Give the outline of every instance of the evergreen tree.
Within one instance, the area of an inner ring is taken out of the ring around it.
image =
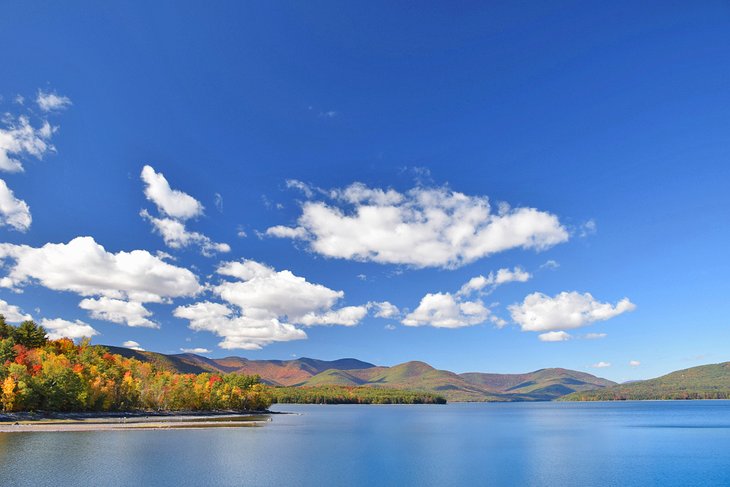
[[[14,331],[14,327],[8,324],[7,323],[4,315],[0,314],[0,339],[5,339],[13,336]]]
[[[24,346],[27,348],[38,348],[42,347],[47,343],[46,330],[41,326],[31,320],[27,320],[22,322],[18,328],[14,329],[13,336],[15,342]]]

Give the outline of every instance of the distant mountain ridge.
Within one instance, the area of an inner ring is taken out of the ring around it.
[[[307,358],[287,360],[254,360],[233,356],[220,359],[211,359],[190,353],[168,355],[154,352],[140,351],[120,347],[104,346],[112,353],[152,363],[163,369],[183,373],[239,373],[259,375],[265,383],[274,386],[288,386],[309,387],[330,385],[380,387],[430,392],[446,397],[450,401],[540,401],[553,400],[572,393],[613,386],[614,382],[582,372],[559,368],[544,369],[522,374],[466,373],[462,374],[436,369],[425,362],[413,361],[389,367],[379,366],[351,358],[329,361]]]
[[[618,384],[598,390],[586,391],[580,391],[564,396],[560,400],[583,401],[638,400],[712,399],[730,399],[730,362],[705,365],[676,371],[654,379]]]

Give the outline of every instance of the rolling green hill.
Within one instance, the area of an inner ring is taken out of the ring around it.
[[[707,399],[730,399],[730,362],[723,363],[700,366],[677,371],[654,379],[617,385],[596,390],[577,392],[564,396],[559,400],[574,401],[645,400]]]
[[[438,370],[423,362],[413,361],[391,367],[375,367],[364,370],[351,370],[347,371],[329,370],[316,375],[297,385],[302,386],[322,386],[327,385],[350,386],[363,386],[405,389],[435,393],[445,396],[449,401],[520,401],[551,400],[576,391],[581,391],[614,385],[615,383],[586,373],[562,369],[544,369],[525,374],[495,374],[475,373],[457,374],[448,371]]]
[[[480,386],[489,391],[495,393],[520,396],[525,396],[533,400],[551,400],[578,391],[590,390],[616,385],[611,381],[596,377],[587,373],[559,368],[547,368],[524,374],[503,374],[467,373],[459,375],[469,383]]]

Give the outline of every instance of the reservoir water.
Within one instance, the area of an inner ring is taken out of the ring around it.
[[[0,486],[130,486],[153,485],[197,486],[210,485],[295,486],[446,485],[543,486],[669,486],[730,485],[730,401],[575,403],[451,404],[441,406],[277,405],[273,409],[297,414],[274,414],[263,427],[46,433],[0,433]]]

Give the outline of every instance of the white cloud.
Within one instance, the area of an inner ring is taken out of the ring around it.
[[[199,246],[203,255],[209,257],[217,253],[225,253],[231,250],[229,244],[213,242],[209,237],[200,233],[187,230],[185,222],[189,218],[202,215],[203,207],[201,203],[191,196],[180,191],[171,189],[167,181],[162,173],[157,173],[151,166],[145,165],[140,176],[146,185],[145,192],[146,197],[156,205],[159,211],[168,216],[159,218],[151,215],[146,209],[141,210],[140,216],[151,223],[155,231],[161,235],[166,245],[171,248],[177,249],[194,245]],[[223,200],[221,194],[215,193],[215,206],[222,212]]]
[[[611,366],[611,363],[602,361],[599,362],[594,364],[593,363],[592,367],[597,368],[607,368]]]
[[[495,315],[490,315],[489,320],[498,328],[503,328],[509,323],[505,320]]]
[[[123,342],[122,346],[128,348],[138,351],[145,351],[140,345],[138,342],[132,340],[128,340],[128,341]]]
[[[513,269],[503,268],[495,272],[491,272],[486,277],[481,275],[468,280],[455,294],[442,292],[425,294],[417,308],[406,316],[401,322],[407,326],[421,326],[425,325],[446,328],[454,328],[474,325],[482,323],[488,319],[500,329],[507,324],[505,320],[491,314],[480,299],[468,300],[469,296],[475,293],[484,293],[484,289],[488,287],[488,292],[492,292],[496,287],[509,282],[525,282],[533,276],[519,267],[514,267]]]
[[[29,207],[26,202],[15,197],[13,191],[9,189],[4,180],[0,179],[0,225],[8,225],[16,230],[24,232],[30,227],[32,219]]]
[[[398,307],[387,301],[381,302],[374,302],[368,303],[377,310],[375,313],[375,317],[382,318],[397,318],[400,314]]]
[[[232,349],[236,348],[254,350],[275,342],[305,339],[307,334],[296,326],[334,325],[355,326],[367,315],[368,305],[333,308],[344,296],[343,292],[330,289],[322,285],[311,283],[287,270],[279,271],[260,263],[250,260],[221,263],[216,273],[236,280],[226,280],[210,289],[225,301],[237,307],[237,312],[227,305],[206,301],[176,308],[173,313],[176,317],[189,320],[189,326],[192,330],[213,332],[224,339],[219,345],[223,348]]]
[[[321,325],[333,325],[356,326],[367,314],[368,310],[367,306],[349,306],[334,310],[327,311],[323,313],[311,312],[306,314],[297,320],[296,322],[306,326]]]
[[[582,224],[579,229],[579,237],[584,238],[593,235],[597,232],[597,224],[594,219],[590,219]]]
[[[481,301],[459,301],[452,295],[448,293],[429,293],[423,297],[418,307],[403,319],[402,323],[407,326],[422,326],[426,325],[441,328],[456,328],[474,325],[484,322],[488,317],[490,312]]]
[[[297,189],[303,193],[307,198],[311,198],[313,196],[314,192],[309,184],[303,182],[295,179],[288,179],[285,183],[287,188],[292,189]]]
[[[307,236],[307,232],[304,228],[300,227],[287,227],[282,225],[279,225],[268,228],[265,233],[266,237],[267,236],[282,238],[291,238],[302,239]]]
[[[46,329],[48,338],[54,340],[64,338],[76,339],[98,335],[98,332],[88,324],[80,320],[73,322],[58,318],[56,319],[43,319],[40,323],[42,327]]]
[[[568,240],[569,234],[555,215],[532,208],[511,209],[505,204],[493,212],[487,197],[472,197],[444,188],[415,188],[405,193],[368,187],[359,182],[346,188],[333,190],[329,195],[331,202],[319,201],[306,201],[296,225],[285,231],[281,225],[272,227],[267,231],[267,235],[307,240],[314,252],[329,257],[382,263],[405,264],[417,267],[458,267],[495,253],[515,248],[542,250]]]
[[[151,216],[147,210],[142,210],[139,215],[152,223],[153,227],[163,238],[166,245],[171,248],[178,249],[192,245],[196,245],[200,246],[201,252],[204,256],[210,257],[216,253],[228,253],[231,249],[227,243],[218,243],[214,242],[208,237],[197,232],[191,232],[186,229],[185,224],[181,221],[170,218],[158,218]]]
[[[633,367],[637,367],[641,365],[641,362],[637,360],[633,360],[629,361],[629,366]]]
[[[495,273],[491,271],[487,277],[481,275],[473,278],[463,285],[457,294],[466,296],[476,292],[482,292],[484,288],[489,287],[489,292],[493,291],[496,287],[509,282],[526,282],[533,276],[519,267],[515,267],[511,270],[505,267],[500,269]]]
[[[535,331],[539,332],[578,328],[597,321],[607,320],[626,312],[634,310],[636,306],[626,297],[614,305],[597,301],[590,293],[563,292],[553,297],[537,292],[527,296],[522,303],[510,305],[508,308],[514,321],[520,325],[523,331]]]
[[[86,298],[79,303],[79,307],[90,312],[92,318],[113,322],[114,323],[125,324],[131,327],[140,327],[159,328],[159,325],[148,318],[153,314],[140,303],[132,301],[127,301],[105,297],[95,299]]]
[[[571,335],[563,331],[553,331],[549,332],[543,333],[538,336],[540,341],[547,342],[557,342],[570,340],[572,337]]]
[[[55,130],[47,121],[43,121],[40,127],[36,128],[31,125],[27,116],[20,116],[16,118],[6,115],[3,120],[5,127],[0,128],[0,170],[8,172],[20,172],[24,171],[21,159],[26,156],[30,156],[40,159],[47,153],[55,150],[54,146],[50,143],[50,139]]]
[[[201,203],[190,195],[178,190],[173,190],[162,173],[157,173],[150,165],[145,165],[142,170],[141,177],[146,186],[144,192],[147,199],[155,204],[159,211],[175,219],[184,220],[202,215],[204,209]]]
[[[144,250],[122,251],[115,253],[108,252],[91,237],[77,237],[67,243],[48,243],[37,249],[26,245],[0,244],[0,259],[6,262],[7,275],[0,280],[0,287],[18,289],[28,284],[37,283],[51,290],[73,292],[83,296],[103,296],[116,299],[127,299],[138,302],[160,302],[168,298],[192,296],[202,290],[195,275],[191,271],[170,264]]]
[[[218,344],[223,349],[234,349],[257,350],[271,343],[303,339],[307,337],[305,332],[288,323],[282,323],[276,318],[269,319],[252,317],[236,314],[228,307],[222,304],[205,301],[186,306],[177,307],[172,314],[179,318],[189,320],[189,328],[196,331],[209,331],[225,339]]]
[[[0,300],[0,314],[4,316],[7,322],[13,323],[17,323],[28,320],[32,320],[32,316],[23,312],[18,306],[12,305],[1,299]]]
[[[560,267],[560,264],[556,261],[551,259],[551,260],[546,261],[545,263],[540,266],[540,269],[548,269],[552,270],[556,269]]]
[[[395,330],[396,328],[396,326],[392,324],[386,324],[384,328],[389,331]]]
[[[287,270],[277,272],[272,268],[251,260],[245,260],[241,262],[229,262],[222,264],[218,270],[219,274],[237,278],[237,281],[225,281],[214,289],[224,300],[245,310],[247,314],[263,315],[270,317],[285,316],[292,322],[299,322],[306,314],[330,311],[336,302],[344,296],[343,291],[335,291],[324,286],[311,283]]]
[[[200,354],[210,353],[212,351],[211,350],[204,348],[181,348],[180,350],[185,353]]]
[[[53,92],[46,92],[39,90],[37,94],[36,101],[40,109],[46,112],[64,109],[72,104],[71,100],[65,96],[61,96]]]
[[[586,339],[592,340],[605,338],[608,335],[605,333],[589,333],[584,336],[585,340]]]

